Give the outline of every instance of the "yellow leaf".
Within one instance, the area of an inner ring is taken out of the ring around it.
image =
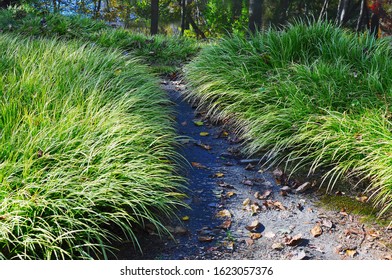
[[[213,177],[220,178],[224,177],[224,174],[220,172],[219,172],[213,175],[215,176]]]
[[[181,218],[183,221],[189,221],[190,217],[189,216],[185,216]]]
[[[216,217],[220,218],[229,217],[230,219],[231,215],[231,212],[230,214],[229,210],[226,209],[224,210],[219,211],[216,215]]]
[[[204,136],[202,137],[207,136],[210,134],[207,132],[200,132],[200,136]]]

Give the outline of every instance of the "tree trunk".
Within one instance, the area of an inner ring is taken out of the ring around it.
[[[325,20],[328,20],[327,15],[327,11],[330,0],[325,0],[319,16],[318,21],[322,21],[325,17]]]
[[[231,0],[233,1],[232,6],[232,19],[233,21],[237,20],[241,17],[242,11],[242,0]]]
[[[193,19],[189,11],[188,10],[186,17],[187,15],[187,20],[190,24],[194,30],[197,36],[197,37],[201,37],[202,39],[206,39],[206,37],[203,31],[201,31]]]
[[[186,0],[180,0],[181,6],[181,35],[184,35],[184,33],[186,25]]]
[[[249,0],[249,29],[253,34],[257,31],[261,30],[262,24],[262,10],[263,0]]]
[[[342,25],[345,21],[347,17],[348,13],[348,11],[350,4],[351,0],[340,0],[339,2],[337,18],[337,23],[338,25]]]
[[[358,32],[362,30],[364,25],[365,23],[366,25],[366,27],[369,28],[369,13],[368,9],[367,2],[366,0],[362,0],[361,3],[360,13],[357,24],[356,31]]]
[[[372,35],[376,38],[380,37],[379,36],[378,32],[379,32],[380,23],[380,19],[378,15],[376,14],[372,14],[370,27],[370,31]]]
[[[150,31],[151,35],[153,35],[158,34],[158,30],[159,12],[159,0],[151,0],[151,27]]]

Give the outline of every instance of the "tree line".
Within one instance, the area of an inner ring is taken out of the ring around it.
[[[126,27],[138,26],[142,25],[149,26],[150,34],[156,34],[160,32],[165,32],[164,27],[170,24],[176,24],[178,33],[201,38],[221,35],[226,33],[245,32],[249,30],[253,32],[269,26],[280,26],[299,18],[312,18],[316,20],[322,20],[335,21],[338,25],[348,27],[360,31],[368,29],[377,36],[390,35],[392,28],[392,0],[316,0],[312,1],[304,0],[162,0],[0,0],[0,7],[4,8],[10,5],[29,4],[43,11],[57,13],[62,12],[82,14],[98,19],[120,23]]]

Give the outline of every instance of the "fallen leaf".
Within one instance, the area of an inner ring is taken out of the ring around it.
[[[276,177],[281,177],[283,175],[283,171],[281,169],[277,168],[273,171],[273,173],[272,174]]]
[[[380,232],[373,229],[372,229],[368,231],[367,230],[367,234],[370,236],[374,238],[376,238],[380,236]]]
[[[311,183],[310,182],[306,182],[304,183],[298,187],[295,191],[296,193],[300,193],[304,192],[312,187]]]
[[[180,226],[176,226],[173,232],[175,234],[177,234],[184,235],[188,233],[188,230],[185,228]]]
[[[386,255],[382,258],[385,260],[392,260],[392,255],[390,254]]]
[[[267,198],[271,195],[272,191],[273,190],[267,190],[262,193],[264,194],[260,194],[259,192],[257,192],[254,194],[255,198],[260,199],[258,200],[263,200]]]
[[[220,131],[219,137],[228,137],[229,133],[226,131],[222,131],[221,133]]]
[[[311,234],[314,236],[312,237],[317,237],[321,235],[323,231],[322,230],[321,226],[318,224],[311,229]]]
[[[252,186],[255,184],[250,180],[245,180],[241,182],[243,183],[243,184],[248,186]]]
[[[199,236],[198,239],[200,242],[210,242],[215,238],[212,236]]]
[[[332,221],[325,219],[323,219],[322,222],[322,226],[324,226],[331,229],[333,226],[333,225]]]
[[[245,227],[248,231],[254,231],[260,227],[261,225],[261,223],[257,220],[254,221],[249,225]]]
[[[200,132],[199,135],[203,137],[210,135],[209,134],[209,132]]]
[[[301,251],[299,252],[290,259],[293,260],[302,260],[306,258],[307,258],[307,256],[305,252],[303,251]]]
[[[251,201],[248,197],[247,199],[244,200],[242,204],[244,206],[250,205]]]
[[[250,239],[246,239],[245,241],[247,246],[249,247],[250,246],[254,244],[254,240]]]
[[[181,122],[182,127],[183,126],[186,126],[187,125],[187,121],[183,121],[185,122]]]
[[[252,215],[256,215],[260,210],[260,206],[256,203],[255,203],[250,206],[250,207],[252,214]]]
[[[232,222],[231,220],[228,220],[224,221],[220,226],[219,224],[218,228],[225,229],[229,229],[231,226]]]
[[[193,120],[193,123],[197,126],[203,126],[204,124],[204,122],[199,120]]]
[[[181,218],[183,221],[189,221],[190,219],[190,217],[189,216],[185,216]]]
[[[234,250],[234,242],[232,241],[224,241],[222,245],[228,250]]]
[[[267,231],[264,235],[265,237],[271,239],[275,237],[276,236],[275,233],[274,233],[270,231],[268,233]]]
[[[357,253],[357,251],[355,250],[348,249],[345,251],[345,255],[350,257],[353,258]]]
[[[281,210],[286,210],[286,209],[281,202],[277,201],[276,201],[272,203],[274,204],[273,205],[277,208]]]
[[[262,234],[260,233],[252,233],[251,232],[250,237],[252,240],[257,240],[261,238],[262,236]]]
[[[233,196],[237,194],[233,192],[227,192],[226,195],[227,198],[231,198]]]
[[[359,195],[361,196],[357,196],[355,199],[360,202],[363,203],[367,202],[368,201],[368,197],[364,195]]]
[[[251,170],[256,166],[252,164],[250,162],[245,168],[245,170]]]
[[[200,143],[196,143],[196,145],[206,150],[211,150],[212,148],[210,145],[201,143],[199,142]]]
[[[216,217],[220,218],[224,218],[226,217],[231,218],[232,215],[231,214],[229,210],[226,209],[224,210],[219,211],[216,215]]]
[[[272,249],[277,250],[283,250],[284,248],[284,244],[282,243],[273,243],[271,247]]]
[[[203,169],[207,169],[207,167],[197,162],[191,162],[191,165],[196,168]]]
[[[221,187],[229,189],[235,189],[235,187],[229,184],[222,181],[217,183],[219,184],[218,185]]]
[[[217,173],[216,173],[212,176],[215,178],[220,178],[224,177],[224,173],[219,172]]]
[[[302,234],[298,234],[294,236],[293,237],[289,236],[288,235],[285,239],[285,244],[288,246],[294,246],[299,245],[302,241]]]

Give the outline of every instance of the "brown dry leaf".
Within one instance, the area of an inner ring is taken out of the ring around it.
[[[251,201],[248,197],[247,199],[244,200],[242,204],[243,206],[247,206],[250,205]]]
[[[261,238],[262,236],[262,234],[260,233],[252,233],[251,232],[250,237],[252,240],[257,240]]]
[[[287,196],[288,195],[287,191],[281,190],[280,190],[279,194],[282,196]]]
[[[191,162],[191,165],[196,168],[202,169],[206,169],[207,167],[197,162]]]
[[[302,234],[298,234],[294,236],[293,237],[289,236],[288,235],[285,239],[285,244],[289,246],[295,246],[301,243],[302,241]]]
[[[229,184],[222,181],[217,183],[219,184],[218,185],[221,187],[229,189],[235,189],[235,187]]]
[[[368,201],[368,197],[364,195],[359,195],[361,196],[357,196],[355,199],[360,202],[363,203],[367,202]]]
[[[234,192],[227,192],[226,195],[227,198],[231,198],[233,196],[237,194]]]
[[[248,186],[252,186],[255,184],[250,180],[245,180],[241,182],[243,183],[243,184]]]
[[[246,239],[245,241],[247,246],[249,247],[250,246],[254,244],[254,240],[250,239]]]
[[[248,231],[254,231],[261,226],[261,223],[257,220],[254,221],[249,225],[245,227]]]
[[[345,251],[345,255],[350,257],[353,258],[357,253],[357,251],[355,250],[348,249]]]
[[[203,137],[210,135],[209,134],[209,132],[200,132],[199,135]]]
[[[321,235],[323,232],[323,231],[320,225],[318,224],[311,229],[311,234],[314,236],[312,237],[317,237]]]
[[[219,227],[219,228],[224,229],[229,229],[231,226],[232,222],[231,220],[227,220],[223,222]]]
[[[380,232],[373,229],[372,229],[368,231],[367,230],[367,234],[372,237],[374,238],[378,238],[380,236]]]
[[[273,206],[278,209],[282,210],[286,210],[286,209],[281,202],[277,201],[275,201],[274,203],[273,201]]]
[[[212,236],[199,236],[198,239],[200,242],[210,242],[215,238]]]
[[[226,217],[231,218],[231,214],[229,210],[226,209],[224,210],[219,211],[216,215],[216,217],[220,218],[224,218]]]
[[[263,200],[267,198],[271,195],[272,191],[273,190],[266,190],[262,193],[264,194],[259,194],[261,193],[257,192],[254,194],[255,198],[262,200]]]
[[[212,148],[210,145],[201,143],[197,143],[196,145],[206,150],[211,150]]]

